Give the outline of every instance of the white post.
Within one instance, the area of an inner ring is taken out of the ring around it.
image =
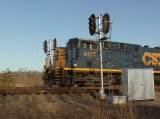
[[[52,57],[51,59],[52,55],[52,51],[51,53],[52,49],[52,39],[50,39],[49,42],[49,57],[50,61],[49,59],[50,65],[52,65]]]
[[[101,80],[101,88],[99,92],[99,98],[101,99],[105,99],[106,97],[106,95],[104,91],[104,87],[103,84],[104,86],[103,79],[103,58],[102,53],[103,55],[102,48],[102,41],[99,40],[99,44],[100,58],[100,66]],[[101,14],[99,14],[98,17],[98,25],[99,39],[103,38],[102,37],[102,29],[101,25],[102,27],[101,18]]]

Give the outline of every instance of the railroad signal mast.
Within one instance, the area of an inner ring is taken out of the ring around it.
[[[101,88],[99,94],[100,98],[104,99],[106,96],[104,92],[104,88],[103,84],[104,86],[103,79],[103,64],[102,49],[102,43],[103,41],[108,39],[108,38],[104,36],[109,32],[110,26],[110,17],[108,13],[107,13],[103,15],[99,14],[98,15],[96,18],[94,14],[93,14],[90,16],[89,21],[89,29],[90,35],[94,36],[93,35],[95,34],[98,35],[99,47],[100,57],[99,55],[100,59],[100,65],[101,81]],[[98,28],[96,32],[96,29],[96,19],[98,19],[98,26],[97,24]]]
[[[57,42],[56,39],[52,40],[54,39],[49,39],[48,43],[46,39],[43,43],[43,49],[46,55],[45,63],[45,67],[47,67],[47,68],[53,65],[55,59],[53,59],[54,51],[55,50],[57,46]]]

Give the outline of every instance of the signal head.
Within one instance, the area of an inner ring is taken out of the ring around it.
[[[106,35],[109,31],[110,27],[110,17],[108,13],[104,14],[102,21],[103,27],[103,31]]]
[[[53,42],[53,49],[55,50],[57,46],[57,44],[56,37]]]
[[[94,14],[93,13],[90,17],[89,19],[88,17],[89,21],[89,29],[90,35],[94,35],[96,31],[96,18]]]
[[[47,53],[47,43],[46,39],[43,43],[43,48],[45,53]]]

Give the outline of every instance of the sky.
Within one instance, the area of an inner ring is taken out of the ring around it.
[[[43,49],[43,44],[44,40],[47,40],[57,38],[57,45],[64,47],[69,39],[77,37],[82,38],[90,38],[94,39],[97,37],[89,35],[88,23],[88,19],[91,14],[96,14],[94,15],[109,13],[111,22],[113,22],[112,27],[112,33],[111,40],[114,41],[128,43],[139,44],[143,46],[148,45],[151,47],[160,46],[160,13],[159,15],[160,7],[160,0],[0,0],[0,72],[4,71],[8,68],[12,71],[17,71],[21,69],[29,70],[33,71],[42,71],[45,61],[45,55]]]

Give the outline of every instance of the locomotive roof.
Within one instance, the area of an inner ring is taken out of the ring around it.
[[[94,39],[82,38],[72,38],[70,39],[69,39],[68,43],[71,42],[69,43],[74,42],[84,41],[90,43],[91,43],[98,41]],[[134,45],[141,46],[137,44],[133,44],[120,42],[111,41],[111,43],[119,43],[117,44],[121,43],[130,45]]]
[[[69,41],[67,43],[67,47],[69,43],[74,43],[78,42],[79,44],[79,40],[80,41],[84,42],[83,41],[90,43],[92,43],[96,42],[96,40],[83,38],[73,38],[69,39]]]
[[[98,40],[86,38],[72,38],[68,40],[67,45],[68,43],[72,43],[75,42],[73,43],[81,41],[83,42],[84,41],[86,43],[94,43],[98,41]],[[122,44],[135,46],[142,47],[144,46],[138,45],[140,44],[127,43],[121,42],[111,41],[111,44]],[[152,47],[147,46],[147,47],[145,45],[144,48],[152,48]],[[154,48],[159,49],[160,49],[160,46],[156,47],[154,47]]]
[[[90,41],[97,41],[93,39],[81,38],[71,38],[71,40],[70,38],[68,42],[73,42],[81,40]]]

